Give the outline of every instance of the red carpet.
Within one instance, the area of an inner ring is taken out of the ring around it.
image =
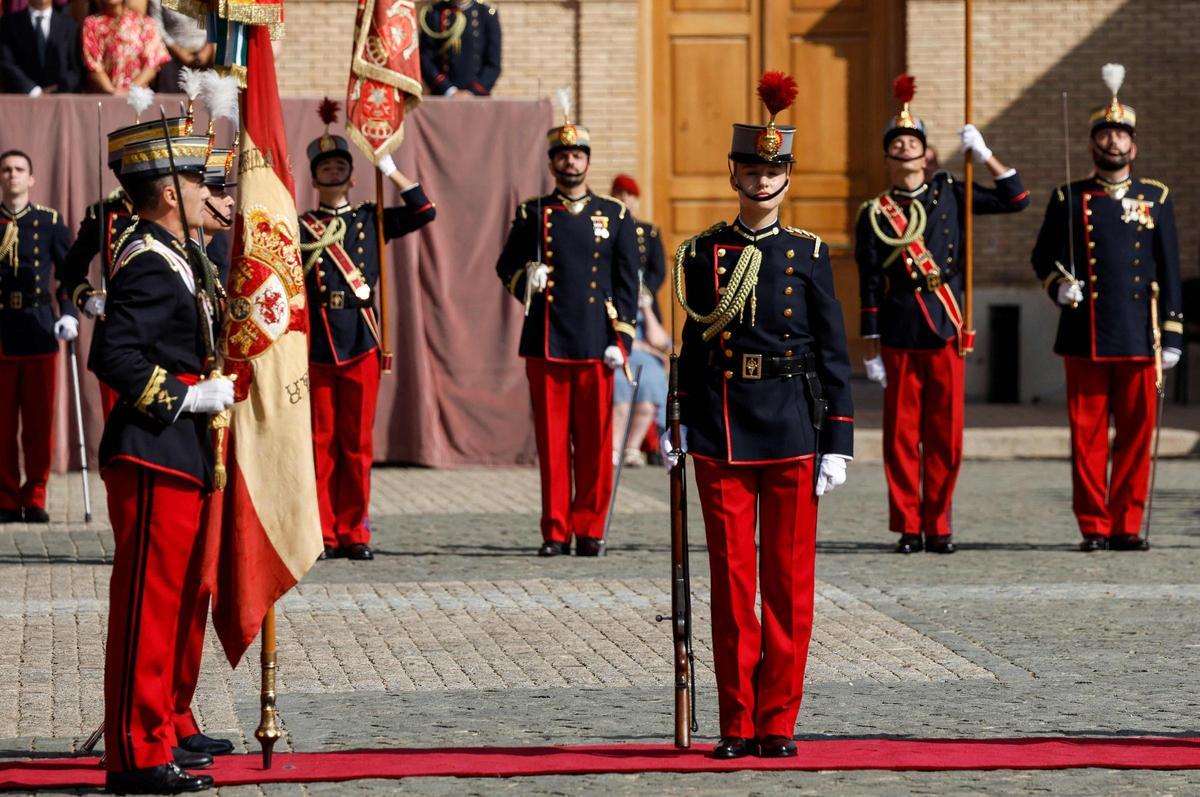
[[[342,781],[369,778],[391,779],[434,776],[473,777],[500,777],[573,774],[656,772],[715,772],[744,770],[903,770],[934,771],[957,770],[1100,768],[1133,769],[1200,769],[1200,738],[1045,738],[1011,739],[828,739],[799,742],[799,757],[791,759],[744,759],[720,762],[709,757],[710,742],[681,752],[668,745],[619,745],[589,746],[398,749],[316,753],[276,754],[272,771],[263,771],[259,754],[223,757],[205,773],[213,775],[218,786],[282,782]],[[0,789],[15,790],[103,786],[103,774],[94,757],[20,760],[0,763]]]

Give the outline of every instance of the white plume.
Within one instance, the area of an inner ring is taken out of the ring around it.
[[[131,85],[128,90],[127,102],[134,110],[139,117],[153,103],[154,95],[154,91],[146,87],[141,86]]]
[[[556,96],[557,104],[565,120],[569,121],[571,118],[572,102],[570,89],[567,87],[561,87],[556,90]]]
[[[206,77],[202,91],[201,98],[205,104],[211,119],[223,118],[231,121],[237,128],[239,117],[239,85],[237,77],[232,74],[222,77],[211,71],[205,73]]]
[[[1122,64],[1112,63],[1107,63],[1102,68],[1102,79],[1111,92],[1114,97],[1116,97],[1122,85],[1126,75],[1126,69]]]
[[[180,72],[178,86],[185,93],[189,100],[194,102],[203,90],[203,85],[207,79],[208,72],[187,67],[181,67]]]

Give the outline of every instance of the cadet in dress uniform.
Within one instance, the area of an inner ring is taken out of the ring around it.
[[[883,451],[889,503],[889,528],[900,536],[896,551],[906,554],[922,550],[946,554],[953,553],[951,509],[953,492],[962,460],[964,397],[964,360],[959,345],[970,351],[973,333],[962,328],[964,194],[966,186],[946,172],[926,173],[926,126],[908,110],[916,82],[908,75],[898,76],[893,87],[903,109],[889,124],[883,135],[884,160],[893,187],[863,205],[857,221],[855,254],[859,271],[862,315],[861,333],[868,343],[867,376],[884,387]],[[987,167],[995,179],[995,188],[972,185],[974,214],[1012,213],[1026,208],[1030,199],[1015,171],[996,159],[975,126],[965,125],[961,132],[962,150]]]
[[[1177,234],[1169,188],[1160,181],[1132,176],[1130,167],[1137,154],[1135,110],[1116,99],[1125,69],[1112,63],[1103,69],[1112,94],[1111,102],[1091,113],[1090,151],[1096,167],[1092,177],[1059,187],[1052,195],[1032,256],[1033,269],[1061,311],[1054,351],[1063,357],[1072,444],[1073,507],[1082,536],[1081,550],[1145,550],[1149,543],[1139,535],[1148,489],[1151,443],[1157,417],[1150,285],[1158,284],[1163,368],[1177,365],[1182,345],[1183,317]],[[1110,415],[1116,428],[1110,452],[1108,431]],[[1111,455],[1111,477],[1106,476]]]
[[[0,210],[0,453],[0,522],[47,522],[46,490],[51,464],[53,419],[59,340],[73,340],[78,334],[78,318],[71,304],[60,303],[60,316],[56,319],[52,298],[52,275],[67,253],[69,233],[60,221],[59,211],[30,203],[29,194],[35,183],[31,159],[23,152],[11,150],[0,155],[0,192],[4,198]],[[21,483],[18,454],[23,451],[25,480]]]
[[[528,308],[518,350],[525,359],[533,409],[541,479],[542,503],[540,556],[569,555],[573,535],[579,557],[601,554],[606,514],[613,487],[612,432],[613,370],[626,365],[634,334],[639,284],[635,221],[622,202],[590,191],[586,182],[590,161],[590,135],[586,128],[572,123],[565,108],[563,125],[548,130],[549,167],[557,185],[554,193],[520,203],[495,271],[508,291]]]
[[[380,266],[376,227],[377,208],[374,203],[349,204],[348,193],[353,186],[352,158],[346,138],[330,134],[326,133],[308,146],[313,183],[319,192],[320,206],[300,217],[310,321],[310,375],[317,492],[327,557],[342,556],[357,560],[371,560],[369,516],[370,472],[373,459],[373,425],[381,373],[379,333],[374,306]],[[401,192],[402,206],[383,209],[384,238],[390,241],[408,234],[433,220],[437,212],[420,187],[400,173],[389,156],[377,166]],[[328,124],[336,120],[334,105],[327,100],[321,114]]]
[[[614,178],[611,193],[614,198],[624,203],[634,217],[639,257],[639,270],[643,287],[649,292],[653,300],[653,309],[660,322],[662,317],[658,304],[657,294],[666,276],[666,264],[661,232],[658,226],[639,217],[640,189],[636,181],[630,175],[620,174]]]
[[[61,285],[60,301],[70,302],[91,319],[104,315],[105,287],[110,276],[114,244],[130,222],[133,214],[132,202],[123,188],[119,188],[104,199],[89,206],[58,272]],[[125,146],[162,136],[162,121],[140,122],[114,130],[107,137],[107,164],[119,181],[121,177],[121,155]],[[108,418],[117,400],[117,393],[101,381],[99,385],[103,415]],[[168,118],[168,128],[173,138],[190,133],[190,120],[186,117]],[[98,287],[94,287],[89,278],[92,259],[102,253]]]
[[[180,766],[207,766],[219,741],[202,735],[181,695],[189,695],[195,676],[185,658],[203,636],[207,611],[202,583],[203,508],[212,484],[214,456],[209,419],[233,403],[233,384],[221,376],[206,377],[213,365],[209,331],[216,324],[211,302],[196,288],[204,283],[187,256],[180,204],[189,219],[198,219],[208,192],[201,179],[210,143],[207,137],[180,137],[172,141],[182,191],[173,184],[165,139],[139,141],[122,149],[122,176],[136,213],[115,244],[104,317],[97,324],[89,363],[94,373],[120,395],[100,443],[100,461],[115,539],[105,671],[105,740],[108,790],[134,793],[195,791],[212,785],[211,777],[187,774]]]
[[[227,282],[230,267],[231,245],[230,239],[235,211],[234,196],[229,192],[237,185],[232,180],[232,171],[236,154],[235,149],[213,148],[206,163],[203,181],[208,188],[210,196],[205,202],[200,224],[204,236],[205,254],[217,269],[222,285]]]
[[[437,0],[420,15],[420,32],[419,41],[422,78],[431,93],[438,95],[489,96],[501,72],[501,28],[496,10],[485,3],[468,0]]]
[[[795,756],[792,737],[801,699],[813,614],[815,541],[818,497],[844,482],[847,462],[852,456],[853,416],[847,343],[827,247],[814,233],[780,224],[779,213],[789,185],[795,128],[776,125],[774,116],[789,106],[797,93],[791,76],[769,71],[760,82],[759,93],[771,114],[768,126],[735,124],[729,156],[730,186],[738,195],[740,213],[732,223],[719,223],[681,245],[675,255],[673,282],[686,315],[678,369],[684,451],[691,453],[704,520],[712,584],[712,627],[721,737],[714,754],[719,758]],[[667,433],[661,443],[670,467],[677,460]],[[756,586],[761,576],[762,621],[755,610]]]

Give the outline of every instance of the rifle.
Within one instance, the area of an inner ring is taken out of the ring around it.
[[[678,458],[670,473],[671,535],[671,569],[672,633],[674,649],[675,727],[675,746],[683,750],[691,746],[691,734],[699,731],[695,710],[695,688],[694,655],[692,645],[692,624],[689,554],[687,527],[686,456],[682,449],[681,418],[678,383],[678,356],[672,352],[669,363],[669,385],[667,415],[673,453]],[[660,615],[655,618],[661,621],[668,619]]]

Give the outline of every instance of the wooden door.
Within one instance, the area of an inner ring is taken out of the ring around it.
[[[795,76],[800,89],[796,104],[779,121],[798,127],[794,149],[796,161],[783,222],[811,230],[829,244],[855,363],[860,361],[857,275],[852,255],[854,223],[859,205],[886,185],[881,148],[882,129],[894,109],[889,85],[904,66],[904,3],[891,0],[663,0],[654,3],[654,132],[652,150],[656,218],[670,247],[719,219],[728,221],[736,211],[736,199],[728,185],[726,159],[733,121],[766,122],[766,113],[753,92],[758,78],[765,69],[781,69]]]

